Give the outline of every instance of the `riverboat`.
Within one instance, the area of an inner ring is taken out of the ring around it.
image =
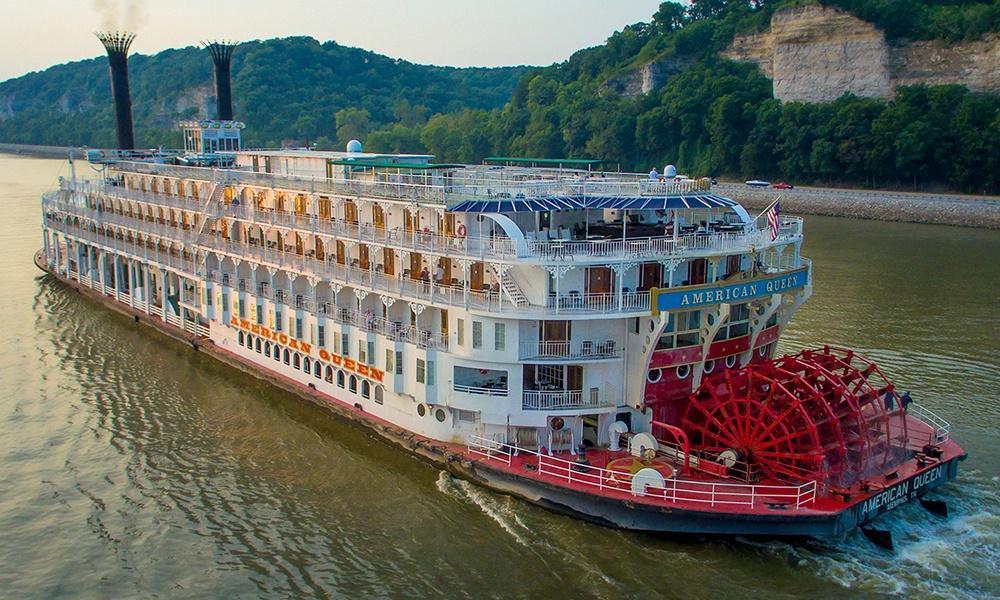
[[[802,254],[803,220],[782,214],[777,205],[754,217],[737,202],[714,193],[708,180],[663,181],[645,175],[603,171],[599,161],[494,157],[475,165],[441,164],[428,155],[368,153],[354,140],[344,152],[245,149],[229,106],[224,119],[182,122],[184,148],[176,151],[89,151],[87,161],[97,175],[67,177],[41,199],[43,247],[35,257],[39,267],[60,280],[211,355],[347,415],[468,480],[589,521],[627,529],[685,534],[839,537],[956,477],[963,450],[949,436],[949,424],[896,388],[874,363],[850,349],[823,347],[777,357],[775,343],[812,290],[812,264]]]

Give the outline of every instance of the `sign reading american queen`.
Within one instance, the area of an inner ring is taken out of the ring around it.
[[[746,280],[735,283],[720,282],[698,286],[679,288],[652,288],[651,293],[651,309],[654,316],[665,311],[694,308],[722,303],[737,303],[786,292],[804,287],[808,281],[808,267],[804,266],[793,271]]]
[[[230,325],[266,339],[280,345],[312,357],[314,348],[311,344],[259,324],[253,323],[245,319],[239,319],[234,316],[230,320]],[[341,367],[377,382],[384,382],[384,371],[357,361],[353,359],[332,353],[320,347],[317,353],[319,358],[313,357],[314,360],[324,361],[336,366]]]

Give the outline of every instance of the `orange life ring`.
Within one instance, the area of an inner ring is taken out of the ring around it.
[[[457,228],[457,232],[458,236],[463,237],[465,237],[467,232],[466,226],[463,224],[459,224]]]

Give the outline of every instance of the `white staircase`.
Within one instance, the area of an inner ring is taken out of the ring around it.
[[[514,279],[509,274],[502,278],[502,290],[511,303],[518,307],[523,307],[528,305],[528,301]]]

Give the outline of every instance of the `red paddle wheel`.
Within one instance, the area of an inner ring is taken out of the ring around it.
[[[734,457],[748,465],[752,479],[797,483],[812,480],[835,486],[846,486],[872,473],[886,471],[906,458],[907,439],[904,409],[892,386],[873,363],[851,351],[826,347],[706,377],[698,390],[689,397],[681,422],[690,439],[691,447],[704,455]]]

